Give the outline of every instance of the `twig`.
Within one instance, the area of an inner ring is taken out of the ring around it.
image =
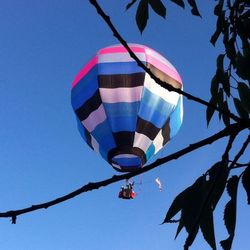
[[[228,165],[229,159],[229,152],[231,149],[234,141],[238,133],[235,132],[231,134],[229,140],[225,151],[222,157],[222,161],[227,163]]]
[[[239,159],[244,153],[244,151],[245,151],[247,147],[250,142],[250,133],[247,138],[243,144],[242,147],[238,153],[235,157],[233,161],[231,163],[229,167],[229,169],[233,169],[236,163]]]
[[[250,167],[250,162],[248,163],[243,164],[239,163],[235,163],[234,166],[233,166],[229,169],[236,169],[244,167]]]

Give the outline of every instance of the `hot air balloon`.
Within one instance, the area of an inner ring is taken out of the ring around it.
[[[141,68],[137,64],[130,56],[126,49],[121,45],[114,45],[102,49],[86,64],[78,74],[72,84],[71,97],[72,106],[76,115],[78,129],[82,137],[91,148],[99,154],[115,169],[122,172],[131,172],[143,167],[152,156],[154,155],[176,135],[182,123],[183,117],[183,103],[182,96],[175,92],[170,92],[160,86]],[[137,44],[129,44],[129,46],[136,55],[157,77],[177,88],[182,89],[182,81],[177,71],[171,63],[161,55],[148,47]]]

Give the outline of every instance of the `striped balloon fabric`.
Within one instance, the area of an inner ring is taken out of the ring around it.
[[[88,62],[78,74],[72,84],[71,99],[73,108],[76,114],[79,131],[82,137],[91,148],[97,152],[110,164],[118,171],[127,172],[133,171],[144,166],[146,162],[164,146],[178,131],[182,123],[183,115],[183,107],[182,96],[174,92],[170,92],[160,86],[146,73],[137,64],[122,45],[115,45],[101,49],[93,59]],[[148,47],[136,44],[128,44],[136,55],[157,77],[177,88],[182,89],[182,82],[178,73],[171,63],[158,53]]]

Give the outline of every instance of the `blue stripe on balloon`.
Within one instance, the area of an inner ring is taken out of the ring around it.
[[[152,143],[146,152],[146,157],[148,161],[154,154],[155,152],[155,146],[152,144],[154,143]]]
[[[112,133],[108,122],[107,119],[106,120],[98,125],[97,126],[91,133],[91,134],[99,144],[99,148],[100,152],[107,152],[111,149],[115,147],[116,147],[115,141],[114,141]],[[103,156],[106,160],[107,156],[107,155],[104,156],[106,157]]]
[[[107,115],[107,113],[114,117],[124,116],[128,116],[132,114],[137,114],[140,103],[141,102],[136,102],[128,103],[124,102],[121,102],[112,104],[104,103],[104,105],[106,113]]]
[[[150,122],[155,126],[158,128],[162,128],[164,124],[167,119],[166,115],[164,115],[161,113],[155,110],[154,107],[150,107],[147,105],[143,103],[141,103],[140,108],[140,112],[139,110],[138,116],[143,119]]]
[[[136,62],[132,61],[134,62],[122,62],[104,63],[99,63],[98,66],[98,74],[100,75],[119,74],[129,74],[133,73],[144,72],[144,70],[138,66]]]
[[[111,128],[114,133],[122,131],[128,131],[132,132],[135,131],[136,125],[136,120],[137,116],[129,116],[125,117],[118,117],[112,118],[108,117]]]
[[[174,105],[171,104],[166,101],[160,97],[156,95],[151,92],[146,88],[144,88],[139,111],[138,114],[141,118],[145,120],[150,122],[159,128],[162,128],[166,121],[170,115],[174,108]]]
[[[86,75],[72,88],[71,93],[71,102],[74,110],[78,108],[90,98],[95,93],[98,88],[98,81],[97,77],[98,71],[98,67],[96,64],[88,73],[87,75]]]
[[[175,106],[176,105],[171,104],[159,96],[156,95],[146,88],[144,88],[143,91],[142,100],[140,100],[149,106],[154,107],[157,111],[167,115],[169,116],[170,114],[173,110]]]
[[[141,164],[141,160],[138,156],[137,158],[125,158],[113,159],[113,162],[120,166],[124,167],[125,166],[140,166]]]
[[[139,102],[127,103],[122,102],[124,103],[117,103],[111,104],[103,103],[104,107],[112,132],[129,131],[135,131],[137,118],[137,115],[139,107]]]
[[[174,111],[170,116],[170,138],[174,137],[178,132],[180,128],[182,123],[181,116],[181,111],[183,108],[182,104],[182,100],[180,97],[177,104],[177,106]]]

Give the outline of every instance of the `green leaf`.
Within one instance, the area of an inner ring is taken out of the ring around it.
[[[205,200],[207,196],[207,184],[205,176],[204,175],[200,177],[199,177],[191,187],[190,185],[189,193],[188,193],[186,202],[184,203],[184,207],[182,211],[182,215],[184,223],[185,228],[188,233],[188,236],[185,242],[185,244],[184,249],[188,249],[189,246],[191,246],[198,232],[200,223],[200,220],[203,215],[203,205]]]
[[[195,231],[193,227],[197,214],[200,210],[202,202],[204,197],[201,192],[202,186],[205,182],[205,178],[206,177],[202,176],[196,180],[194,184],[189,187],[182,192],[176,197],[168,210],[165,218],[163,222],[163,223],[167,223],[172,221],[171,220],[177,213],[181,211],[181,217],[179,223],[179,224],[176,235],[176,238],[184,226],[189,234],[192,234],[192,238],[191,242],[189,239],[188,243],[192,244],[193,241],[198,231],[199,225],[199,224],[195,225]]]
[[[229,98],[231,93],[229,78],[229,74],[226,72],[224,72],[222,80],[223,88],[224,91]]]
[[[228,175],[228,170],[226,162],[218,162],[208,170],[209,180],[206,179],[206,175],[202,175],[190,186],[182,192],[175,198],[168,211],[163,223],[171,222],[171,220],[177,213],[181,212],[180,217],[179,224],[177,229],[176,236],[177,237],[184,226],[188,234],[185,244],[184,249],[188,249],[192,244],[200,228],[205,239],[212,248],[212,249],[216,249],[215,236],[214,232],[213,211],[225,188]]]
[[[215,235],[214,231],[213,214],[212,209],[207,207],[206,211],[204,211],[204,215],[201,219],[200,225],[201,231],[205,240],[206,240],[213,250],[217,249],[216,248]]]
[[[244,108],[242,104],[241,105],[241,101],[237,98],[232,99],[234,100],[234,104],[237,111],[240,116],[241,117],[245,119],[248,119],[248,115],[249,116],[247,112]]]
[[[184,200],[185,202],[185,197],[187,190],[185,190],[182,192],[175,198],[167,212],[167,213],[163,222],[162,223],[162,224],[170,222],[173,217],[179,212],[180,212],[183,206]]]
[[[233,238],[234,237],[230,236],[225,240],[220,241],[220,243],[223,249],[226,250],[230,250],[232,245]]]
[[[222,84],[223,85],[223,89],[229,98],[230,94],[230,87],[229,76],[227,72],[225,72],[219,68],[217,68],[216,73],[216,75],[218,82]]]
[[[228,115],[222,114],[223,121],[225,125],[225,126],[229,126],[230,124],[230,119]],[[229,110],[227,101],[224,101],[222,107],[224,111],[229,112],[231,112]]]
[[[217,68],[222,71],[224,72],[224,60],[225,54],[219,54],[217,58]]]
[[[250,167],[247,167],[244,171],[242,177],[242,183],[245,190],[247,194],[248,205],[249,204],[250,206]]]
[[[232,63],[235,68],[236,65],[236,59],[237,55],[235,47],[235,43],[236,41],[234,37],[233,37],[226,43],[225,44],[226,52],[227,56]],[[224,35],[225,37],[225,34]]]
[[[161,1],[162,0],[149,0],[149,3],[152,8],[156,13],[164,18],[166,17],[166,8]]]
[[[250,18],[250,10],[248,10],[243,14],[242,13],[241,18],[245,19],[246,18]]]
[[[225,20],[225,11],[222,11],[220,16],[219,16],[217,20],[216,29],[210,40],[210,41],[215,47],[216,42],[218,39],[224,28],[225,26],[226,28],[227,24]]]
[[[223,90],[221,87],[219,90],[218,99],[218,103],[217,101],[219,108],[223,109],[224,95]],[[220,113],[219,111],[219,119],[221,119],[222,115],[221,111]]]
[[[241,82],[239,82],[238,85],[238,90],[241,102],[242,105],[245,110],[249,113],[250,113],[250,89],[245,83]]]
[[[238,51],[236,59],[236,72],[239,76],[240,77],[245,80],[247,80],[249,72],[248,73],[249,69],[249,65],[248,58],[243,55]]]
[[[175,237],[175,239],[176,239],[183,228],[184,226],[183,218],[181,215],[181,218],[179,222],[179,223]]]
[[[242,42],[242,47],[244,58],[245,56],[249,63],[250,58],[249,60],[250,52],[250,45],[247,39],[243,39]]]
[[[224,0],[219,0],[218,4],[215,6],[214,11],[214,15],[219,16],[221,14],[224,2]]]
[[[218,96],[219,80],[217,75],[216,73],[212,79],[211,83],[210,92],[211,93],[212,97],[216,98]]]
[[[169,0],[172,2],[178,5],[183,8],[185,7],[184,1],[182,0]]]
[[[215,182],[214,187],[213,194],[211,197],[211,206],[214,211],[216,207],[216,206],[222,195],[225,189],[229,172],[227,165],[225,162],[217,162],[219,163],[215,163],[208,171],[209,177],[210,186],[211,185]]]
[[[208,105],[206,112],[207,127],[208,126],[209,126],[210,121],[214,113],[215,109],[209,106]],[[211,105],[216,106],[217,102],[217,96],[212,96],[209,102]]]
[[[188,249],[189,249],[189,248],[192,244],[198,232],[199,228],[198,226],[197,226],[193,228],[192,233],[189,233],[188,237],[186,239],[184,247],[185,250]]]
[[[216,76],[217,80],[223,84],[223,88],[228,97],[229,95],[230,97],[230,88],[229,77],[228,73],[224,71],[224,60],[225,54],[220,54],[217,58],[217,67]]]
[[[222,29],[218,29],[218,27],[212,36],[210,40],[210,41],[213,45],[214,47],[222,31]]]
[[[212,249],[216,249],[213,218],[213,212],[225,189],[227,181],[229,170],[228,172],[227,162],[216,162],[207,172],[209,178],[206,183],[206,188],[207,192],[206,203],[203,210],[201,215],[200,226],[202,232],[205,239],[211,247]]]
[[[237,190],[239,181],[239,177],[237,176],[232,176],[229,180],[227,186],[227,190],[230,197],[231,198],[227,204],[226,204],[224,212],[224,219],[225,225],[229,234],[228,238],[220,242],[221,245],[224,250],[230,250],[232,245],[232,241],[233,241],[236,223],[236,214],[237,194]]]
[[[246,19],[242,18],[237,18],[237,22],[234,24],[236,24],[237,32],[241,39],[243,40],[248,38],[249,34],[249,33],[248,29],[250,28],[248,22],[249,24],[249,20],[247,17]]]
[[[204,191],[205,193],[206,187],[206,179],[204,175],[198,178],[194,183],[194,184],[187,189],[186,199],[184,203],[183,204],[183,218],[185,227],[188,233],[190,234],[194,228],[194,226],[195,220],[200,211],[202,207],[203,202],[205,198]]]
[[[136,19],[137,25],[141,33],[142,33],[145,28],[147,24],[148,16],[148,0],[141,0],[138,6],[136,14]]]
[[[228,26],[224,28],[223,35],[223,40],[224,46],[226,50],[226,54],[227,52],[227,48],[229,41],[229,32],[230,34],[229,28],[229,24]]]
[[[132,0],[128,5],[127,3],[126,10],[127,10],[138,0]]]
[[[198,10],[197,5],[195,0],[188,0],[188,2],[191,7],[191,13],[196,16],[200,16],[201,18],[201,16]]]

